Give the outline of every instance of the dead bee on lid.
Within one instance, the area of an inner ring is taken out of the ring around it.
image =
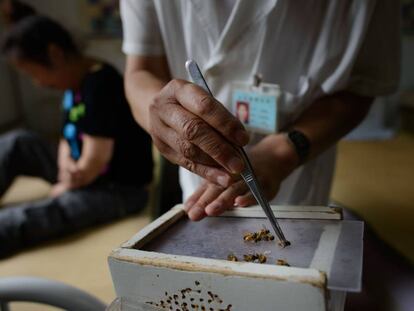
[[[249,262],[254,262],[252,261],[256,260],[256,254],[245,254],[244,256],[243,254],[244,261]]]
[[[269,230],[265,229],[262,229],[257,233],[259,238],[261,238],[261,239],[266,237],[269,233]]]
[[[251,254],[247,254],[243,255],[244,261],[248,262],[265,263],[267,260],[267,256],[264,254],[258,253],[255,253]]]
[[[260,263],[265,263],[267,259],[267,256],[263,254],[257,254],[257,259],[259,262]]]
[[[276,261],[276,265],[286,266],[290,266],[288,262],[282,259],[277,259]]]
[[[238,260],[238,258],[232,253],[228,255],[227,258],[228,261],[232,261],[237,262]]]
[[[249,232],[245,233],[243,237],[244,241],[252,241],[256,243],[263,240],[264,241],[272,241],[274,240],[274,236],[272,235],[268,229],[264,228],[257,232]]]
[[[258,234],[255,232],[248,232],[244,234],[243,239],[246,241],[252,241],[257,242],[258,240]]]

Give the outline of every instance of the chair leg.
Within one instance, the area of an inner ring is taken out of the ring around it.
[[[0,311],[10,311],[9,307],[7,302],[0,302]]]

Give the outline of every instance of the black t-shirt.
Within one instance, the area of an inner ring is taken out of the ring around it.
[[[85,77],[78,91],[66,90],[63,100],[64,121],[63,128],[63,135],[69,144],[72,156],[76,161],[82,153],[82,134],[100,137],[114,138],[114,149],[112,158],[108,166],[101,174],[101,178],[123,184],[140,186],[151,181],[153,168],[150,136],[135,122],[124,94],[123,80],[120,74],[111,66],[107,64],[98,64]]]

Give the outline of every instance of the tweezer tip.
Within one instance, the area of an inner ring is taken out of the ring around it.
[[[284,248],[291,245],[291,243],[289,241],[285,240],[281,241],[278,242],[278,243],[280,247]]]

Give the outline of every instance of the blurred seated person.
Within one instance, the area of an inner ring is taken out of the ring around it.
[[[16,23],[26,17],[36,14],[36,12],[34,8],[23,2],[18,0],[0,0],[0,12],[1,18],[4,24],[8,27]]]
[[[90,226],[108,222],[138,211],[146,205],[148,196],[147,187],[152,178],[152,158],[150,137],[135,123],[124,94],[122,77],[112,66],[97,60],[85,56],[79,51],[69,33],[57,23],[47,17],[35,15],[23,19],[10,28],[2,43],[2,52],[16,68],[29,76],[38,85],[65,91],[62,103],[63,115],[62,137],[59,144],[57,160],[53,155],[52,148],[34,133],[23,130],[19,130],[0,136],[0,197],[6,192],[16,176],[23,175],[40,177],[53,184],[49,197],[43,200],[0,208],[0,257],[8,256],[25,247],[81,230]],[[46,114],[43,122],[48,122]]]

